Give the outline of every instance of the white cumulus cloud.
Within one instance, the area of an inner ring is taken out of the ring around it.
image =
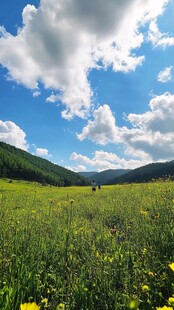
[[[123,1],[117,0],[110,0],[106,1],[102,0],[63,0],[41,0],[40,5],[37,9],[34,5],[27,5],[22,12],[23,23],[22,27],[18,29],[16,36],[7,32],[1,24],[0,29],[0,62],[8,71],[8,78],[13,80],[33,90],[38,90],[39,82],[43,83],[44,87],[48,89],[53,89],[60,92],[60,100],[62,101],[64,108],[62,112],[62,117],[70,119],[75,115],[84,118],[90,112],[91,102],[91,98],[93,94],[88,78],[89,71],[93,68],[98,68],[98,62],[102,63],[104,68],[111,67],[115,71],[122,71],[127,72],[131,70],[135,70],[137,66],[142,64],[144,57],[143,55],[137,56],[135,52],[141,45],[144,40],[144,36],[140,31],[140,26],[157,18],[163,11],[168,0],[127,0]],[[164,39],[157,31],[159,29],[151,29],[151,41],[155,40],[156,46],[158,41]],[[165,44],[160,43],[161,47]]]
[[[174,46],[174,37],[169,35],[168,33],[161,33],[158,27],[157,22],[156,20],[152,20],[149,27],[148,37],[149,41],[151,41],[154,46],[156,47],[158,46],[164,48],[168,46]]]
[[[80,134],[77,134],[78,139],[82,141],[86,138],[90,139],[90,140],[99,144],[104,145],[110,142],[119,142],[119,130],[115,123],[115,118],[112,113],[109,106],[108,105],[105,105],[101,106],[96,110],[93,113],[94,120],[93,121],[89,120],[87,126],[85,126]]]
[[[90,158],[81,154],[77,154],[76,152],[72,153],[70,157],[71,160],[76,162],[78,166],[72,166],[71,169],[78,172],[79,171],[85,171],[88,166],[88,170],[92,170],[101,171],[111,169],[133,169],[143,165],[147,163],[146,159],[145,161],[134,159],[128,159],[122,158],[113,153],[110,153],[102,150],[98,150],[97,152],[96,150],[92,158]],[[83,170],[78,170],[78,167],[82,165],[83,166]]]
[[[36,148],[36,155],[38,156],[42,156],[40,157],[45,156],[47,156],[45,157],[50,156],[48,150],[43,148]]]
[[[81,140],[88,139],[98,144],[105,145],[109,143],[124,145],[124,154],[136,159],[140,159],[144,162],[172,160],[174,155],[174,95],[165,92],[163,95],[157,96],[151,99],[149,106],[150,110],[142,114],[134,114],[130,113],[127,117],[127,121],[131,124],[131,128],[125,127],[118,127],[116,124],[115,118],[110,109],[107,105],[102,106],[93,112],[94,120],[89,120],[87,126],[83,128],[82,132],[76,136]],[[76,159],[76,155],[72,159]]]
[[[1,141],[14,146],[23,150],[28,150],[28,144],[26,140],[26,135],[24,131],[18,126],[13,122],[9,121],[2,122],[4,121],[0,120],[0,141]]]
[[[172,76],[172,71],[173,67],[171,66],[164,69],[165,70],[160,71],[157,77],[157,79],[159,82],[166,83],[172,79],[173,75]]]

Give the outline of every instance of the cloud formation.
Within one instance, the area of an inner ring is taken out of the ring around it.
[[[26,151],[28,150],[28,144],[26,140],[26,135],[24,131],[18,126],[14,123],[10,121],[8,121],[4,122],[0,120],[0,141],[4,142],[8,144],[14,145],[16,147]]]
[[[77,138],[81,141],[87,138],[96,143],[98,143],[102,145],[105,145],[110,142],[120,142],[119,135],[118,131],[119,131],[118,127],[116,127],[115,120],[115,118],[112,113],[109,106],[107,105],[103,105],[93,112],[93,116],[94,120],[93,121],[89,120],[87,126],[85,126],[80,134],[77,134]]]
[[[88,167],[88,170],[92,170],[101,171],[111,169],[133,169],[143,165],[147,163],[147,161],[145,161],[134,159],[127,159],[118,157],[116,154],[107,152],[102,150],[98,150],[97,152],[96,150],[92,158],[73,152],[70,157],[70,161],[71,160],[78,164],[77,165],[71,167],[72,170],[77,172],[82,171],[86,171],[86,167]]]
[[[47,158],[52,156],[47,149],[43,148],[37,148],[35,144],[31,145],[29,145],[26,139],[26,135],[24,131],[17,125],[13,122],[12,121],[8,121],[2,122],[4,121],[0,120],[0,141],[1,141],[14,146],[25,151],[29,152],[30,150],[30,148],[34,147],[34,151],[33,155],[34,155],[42,157],[47,157]]]
[[[160,71],[157,77],[157,79],[159,82],[166,83],[172,79],[173,75],[172,76],[172,71],[173,67],[171,66],[164,69],[165,70]]]
[[[158,28],[157,21],[158,20],[154,20],[150,23],[148,35],[149,42],[150,40],[154,47],[159,47],[166,48],[168,46],[174,46],[174,37],[168,35],[170,34],[166,33],[161,33]]]
[[[93,114],[94,120],[89,120],[87,126],[83,128],[82,133],[76,135],[81,140],[88,139],[100,145],[104,145],[108,143],[119,144],[123,144],[125,149],[124,150],[125,155],[130,156],[136,159],[140,159],[144,162],[168,160],[172,160],[174,152],[174,95],[165,92],[163,95],[154,97],[149,104],[150,110],[142,114],[129,114],[126,120],[130,123],[132,128],[125,127],[118,127],[116,124],[115,118],[110,109],[109,106],[105,105],[95,110]]]
[[[156,45],[164,46],[167,43],[158,43],[165,39],[154,26],[153,22],[162,12],[168,0],[127,0],[123,1],[115,0],[108,0],[107,5],[105,0],[72,0],[70,1],[50,0],[51,1],[41,0],[40,5],[37,9],[34,5],[27,5],[22,12],[23,24],[18,30],[16,37],[5,31],[4,26],[0,26],[0,63],[8,69],[8,78],[12,79],[28,88],[38,91],[39,82],[42,82],[45,88],[52,89],[61,93],[57,99],[62,101],[64,108],[62,112],[62,117],[70,119],[75,115],[83,118],[90,112],[91,100],[93,93],[87,76],[92,68],[99,68],[99,60],[103,68],[111,67],[115,71],[122,71],[127,72],[131,70],[135,70],[137,66],[142,64],[144,56],[136,56],[135,51],[140,47],[144,40],[144,36],[139,30],[141,26],[152,21],[149,38]]]
[[[36,156],[45,157],[52,156],[50,155],[49,154],[49,153],[47,149],[41,148],[36,148]]]

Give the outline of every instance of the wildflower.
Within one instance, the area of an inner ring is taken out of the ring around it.
[[[173,310],[173,307],[164,306],[162,307],[157,307],[156,310]]]
[[[142,251],[142,253],[144,256],[147,252],[147,248],[144,247]]]
[[[145,292],[149,291],[149,286],[147,285],[143,285],[142,287],[142,291]]]
[[[174,297],[169,297],[168,300],[169,305],[174,305]]]
[[[172,269],[170,270],[174,271],[174,262],[172,264],[171,262],[168,266]]]
[[[147,211],[141,210],[140,209],[140,213],[143,215],[147,215],[149,213]]]
[[[134,299],[130,301],[129,304],[129,309],[136,310],[138,306],[138,300],[136,299]]]
[[[40,310],[40,307],[34,302],[30,303],[25,303],[20,305],[20,310]]]
[[[149,276],[154,276],[154,273],[150,271],[148,273]]]
[[[65,310],[65,304],[64,303],[60,303],[57,307],[57,310]]]
[[[111,264],[113,262],[114,258],[108,257],[108,260]]]
[[[46,307],[47,305],[48,307],[48,298],[43,298],[41,301],[41,303],[44,303]]]

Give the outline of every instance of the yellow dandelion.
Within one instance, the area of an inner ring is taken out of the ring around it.
[[[48,298],[43,298],[41,301],[41,303],[44,303],[46,307],[48,304]]]
[[[174,262],[172,264],[171,262],[168,266],[172,269],[170,270],[174,271]]]
[[[114,259],[114,258],[109,257],[108,260],[111,264],[112,263]]]
[[[147,211],[141,210],[140,209],[140,214],[145,215],[149,214],[148,213]]]
[[[173,307],[164,306],[162,307],[157,307],[156,310],[173,310]]]
[[[40,310],[40,307],[34,302],[30,303],[25,303],[20,305],[20,310]]]
[[[149,286],[147,285],[143,285],[142,287],[142,291],[145,292],[149,291]]]
[[[57,307],[57,310],[65,310],[65,304],[64,303],[60,303]]]
[[[148,273],[149,276],[154,276],[154,273],[150,271]]]
[[[136,310],[138,307],[138,300],[136,299],[134,299],[130,301],[129,304],[129,309]]]
[[[144,247],[142,251],[142,253],[144,256],[147,252],[147,248]]]
[[[168,300],[169,305],[174,305],[174,297],[169,297]]]

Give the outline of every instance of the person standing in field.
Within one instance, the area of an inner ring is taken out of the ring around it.
[[[96,191],[96,183],[94,179],[92,182],[92,192]]]
[[[101,183],[102,182],[98,181],[98,189],[101,189]]]

